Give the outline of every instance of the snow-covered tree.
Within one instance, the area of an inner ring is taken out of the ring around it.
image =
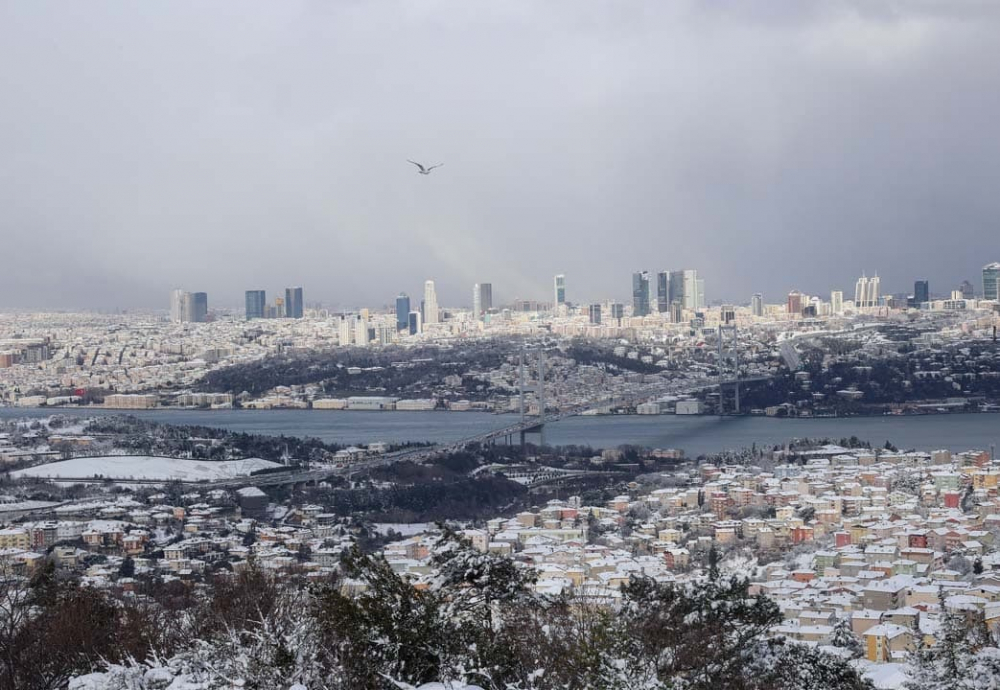
[[[862,642],[853,632],[849,617],[840,617],[835,624],[830,641],[831,645],[845,650],[849,653],[851,658],[860,658],[864,653],[864,646]]]

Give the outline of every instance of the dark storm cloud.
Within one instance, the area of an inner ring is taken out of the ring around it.
[[[943,292],[999,257],[1000,51],[997,5],[986,2],[606,2],[504,2],[50,3],[25,0],[0,4],[0,306],[93,307],[163,306],[172,286],[208,290],[214,304],[240,304],[243,289],[303,284],[308,298],[335,305],[386,304],[399,289],[418,295],[424,278],[436,278],[443,303],[467,303],[475,281],[492,281],[497,298],[548,297],[552,273],[565,273],[573,301],[628,296],[630,270],[695,267],[706,277],[708,297],[742,300],[759,289],[775,302],[791,288],[818,293],[851,288],[857,273],[879,271],[887,291],[905,290],[921,277]],[[405,158],[446,164],[429,177],[417,176]]]

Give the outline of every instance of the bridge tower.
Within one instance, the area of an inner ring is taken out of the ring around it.
[[[520,438],[522,455],[526,456],[526,434],[530,431],[538,431],[540,438],[540,445],[544,445],[545,394],[545,360],[544,353],[539,350],[537,361],[537,384],[529,385],[526,380],[525,355],[523,351],[519,354],[519,406],[521,425]],[[535,391],[539,409],[538,424],[530,424],[526,419],[525,392]]]
[[[725,414],[726,410],[727,389],[732,391],[733,402],[732,413],[740,414],[740,380],[738,336],[736,324],[720,324],[718,328],[718,376],[719,398],[719,414]]]

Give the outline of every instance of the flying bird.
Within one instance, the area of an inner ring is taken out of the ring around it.
[[[414,165],[419,169],[418,173],[422,175],[429,175],[432,170],[436,168],[440,167],[444,164],[438,164],[427,167],[421,164],[411,160],[407,159],[407,161]]]

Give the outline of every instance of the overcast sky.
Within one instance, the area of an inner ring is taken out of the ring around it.
[[[961,0],[814,2],[807,0],[613,1],[577,0],[345,0],[258,2],[59,2],[0,0],[0,308],[166,308],[170,289],[206,290],[213,306],[240,305],[244,289],[304,285],[306,300],[341,307],[388,304],[400,289],[419,296],[424,279],[434,278],[443,304],[470,304],[473,282],[493,282],[495,299],[550,298],[553,273],[565,273],[570,301],[629,298],[631,271],[697,267],[706,281],[707,298],[743,302],[756,290],[778,303],[791,288],[817,294],[852,287],[861,270],[880,273],[884,292],[907,291],[915,278],[930,278],[932,292],[946,292],[1000,255],[1000,2]],[[405,159],[446,165],[424,178]]]

